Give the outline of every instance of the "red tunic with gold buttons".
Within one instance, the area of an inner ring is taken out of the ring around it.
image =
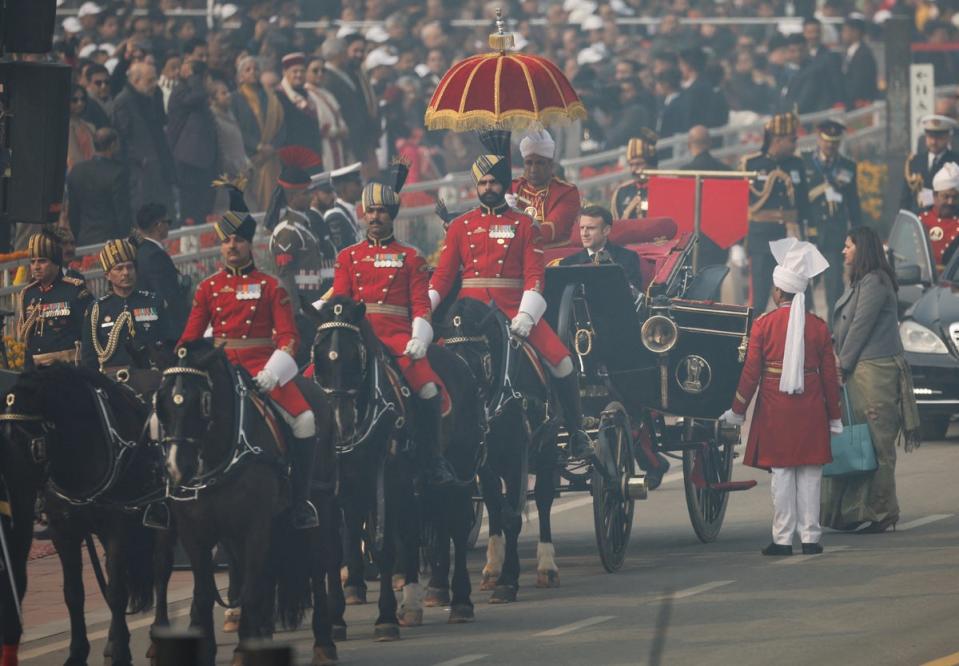
[[[959,218],[941,218],[938,214],[938,210],[934,207],[921,214],[919,217],[928,235],[933,253],[934,260],[940,269],[955,252],[959,244]]]
[[[344,249],[337,257],[332,294],[346,296],[366,305],[366,316],[378,339],[389,349],[412,389],[417,392],[430,381],[440,386],[440,381],[426,358],[414,360],[403,354],[412,334],[412,318],[419,317],[430,321],[431,309],[428,293],[428,267],[415,248],[400,243],[392,237],[382,240],[367,239]]]
[[[517,207],[531,217],[539,224],[544,246],[548,248],[567,245],[573,228],[577,221],[581,205],[580,194],[577,186],[553,176],[545,188],[534,188],[524,176],[513,181],[511,191],[517,197]]]
[[[263,369],[275,349],[281,349],[294,356],[299,340],[289,295],[275,277],[257,270],[252,262],[242,269],[226,268],[202,281],[197,287],[192,308],[184,331],[178,345],[202,339],[208,325],[212,326],[214,344],[223,346],[230,361],[241,366],[254,376]],[[297,416],[311,408],[293,381],[272,390],[269,397],[291,416]]]
[[[734,413],[744,415],[754,394],[758,391],[743,462],[747,465],[764,469],[808,465],[823,465],[831,461],[829,421],[841,418],[839,384],[831,335],[825,321],[812,314],[806,312],[804,328],[804,391],[800,394],[785,394],[779,390],[790,311],[788,303],[756,319],[752,324],[747,355],[732,407]]]
[[[441,298],[448,294],[459,271],[463,268],[463,281],[458,298],[470,297],[485,302],[493,301],[508,317],[514,317],[518,312],[523,292],[527,290],[542,292],[545,274],[544,255],[539,233],[529,216],[510,208],[505,203],[495,209],[482,206],[457,218],[450,223],[438,263],[429,286],[438,292]],[[529,343],[552,365],[557,365],[570,354],[559,338],[544,320],[540,320],[533,328],[528,338]]]

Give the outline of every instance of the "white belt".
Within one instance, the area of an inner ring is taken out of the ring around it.
[[[319,287],[322,279],[320,275],[302,275],[298,274],[294,276],[295,283],[299,286],[310,286]]]

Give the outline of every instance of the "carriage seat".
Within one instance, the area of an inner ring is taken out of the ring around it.
[[[635,285],[643,291],[659,275],[668,275],[679,254],[678,250],[683,249],[689,241],[690,235],[685,233],[677,237],[677,224],[670,218],[661,217],[638,220],[620,220],[614,222],[609,238],[613,242],[636,252],[639,256],[642,279],[642,285]],[[547,265],[556,265],[562,259],[578,252],[583,248],[577,227],[576,227],[565,245],[545,250],[545,258]]]

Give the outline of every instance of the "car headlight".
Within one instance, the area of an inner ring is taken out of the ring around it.
[[[676,324],[668,317],[661,315],[654,315],[645,321],[641,329],[641,339],[645,347],[654,353],[661,354],[668,352],[675,346],[678,339],[678,330]]]
[[[901,323],[899,329],[900,337],[905,351],[917,353],[942,354],[949,354],[948,350],[941,338],[928,328],[914,321],[908,320]]]

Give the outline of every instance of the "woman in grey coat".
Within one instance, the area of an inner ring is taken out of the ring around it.
[[[821,525],[841,530],[854,530],[866,524],[862,531],[878,533],[894,527],[900,514],[895,485],[896,446],[901,437],[905,442],[905,450],[909,452],[919,445],[919,418],[912,387],[911,373],[904,359],[898,328],[897,282],[878,235],[869,227],[857,227],[847,236],[844,255],[850,285],[837,302],[834,315],[834,337],[840,372],[847,389],[854,422],[868,424],[878,464],[875,472],[823,479]]]

